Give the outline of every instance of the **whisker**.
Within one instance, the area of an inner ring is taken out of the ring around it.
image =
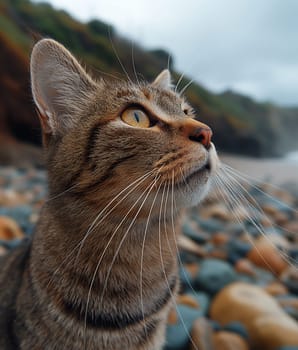
[[[170,64],[172,57],[170,53],[168,53],[167,64],[167,68],[170,72]]]
[[[249,184],[252,187],[269,198],[275,200],[277,204],[278,203],[283,205],[289,209],[298,214],[298,210],[295,209],[290,206],[286,203],[271,195],[264,191],[260,188],[254,184],[254,182],[263,185],[269,186],[277,190],[283,190],[283,189],[267,182],[263,182],[261,181],[248,176],[231,167],[226,164],[222,163],[222,169],[232,173],[234,177],[235,176]],[[251,178],[251,181],[247,180]]]
[[[133,186],[134,186],[129,192],[128,194],[127,194],[107,213],[103,219],[107,217],[117,206],[119,204],[125,200],[129,194],[135,190],[141,183],[151,175],[152,175],[153,171],[150,171],[137,179],[127,186],[116,195],[103,209],[97,216],[93,223],[104,213],[104,211],[128,189]],[[57,268],[53,273],[53,276],[49,281],[47,286],[49,286],[51,283],[54,277],[57,273],[64,263],[64,262],[68,260],[78,247],[82,244],[82,240],[87,238],[88,237],[84,236],[71,251],[71,252],[67,254]],[[89,228],[86,234],[86,235],[91,232],[91,229]],[[76,260],[77,261],[79,253],[78,251],[77,255]]]
[[[227,194],[229,192],[225,186],[225,184],[221,179],[220,177],[216,177],[218,178],[214,178],[216,184],[218,188],[218,192],[222,197],[224,201],[231,210],[238,223],[242,226],[247,238],[248,238],[250,242],[254,247],[259,255],[263,261],[267,266],[271,272],[273,272],[271,268],[267,262],[263,257],[254,242],[243,223],[239,216],[233,211],[233,205],[235,205],[235,199],[233,199],[233,196],[225,196],[223,191],[221,187],[223,186],[223,190],[225,190]]]
[[[172,177],[171,206],[171,223],[176,251],[175,257],[176,256],[177,256],[179,265],[183,267],[183,265],[179,252],[179,247],[176,236],[177,236],[175,228],[174,219],[174,200],[175,202],[174,193],[174,169],[172,172]],[[191,282],[184,269],[182,269],[182,272],[188,285],[195,295],[196,294],[197,294],[191,283]],[[174,257],[174,253],[171,248],[169,244],[169,238],[168,240],[167,230],[166,232],[166,236],[167,242],[169,246],[171,255]],[[176,208],[176,213],[177,211],[177,206]]]
[[[75,184],[73,185],[67,189],[60,193],[52,197],[49,198],[44,202],[47,203],[55,199],[60,197],[64,194],[69,192],[73,189],[79,185],[80,184]]]
[[[176,93],[180,83],[181,83],[182,80],[184,76],[184,73],[182,73],[175,87],[174,92]]]
[[[231,177],[231,175],[230,175],[226,175],[226,184],[230,186],[231,191],[234,190],[235,195],[236,193],[234,187],[235,183],[244,191],[253,202],[255,206],[252,206],[248,200],[243,194],[240,190],[238,194],[238,195],[243,201],[247,203],[247,205],[250,209],[255,209],[265,217],[270,224],[271,227],[274,233],[276,233],[273,221],[268,217],[255,199],[237,180]],[[282,250],[275,246],[273,242],[268,237],[265,231],[265,229],[261,222],[259,223],[258,224],[258,219],[253,210],[252,210],[252,214],[250,217],[248,214],[248,218],[254,225],[270,245],[277,249],[285,260],[289,263],[292,260],[296,263],[295,259],[292,258]],[[227,176],[228,176],[234,181],[231,186],[231,183],[229,179],[227,179]]]
[[[161,201],[159,217],[159,247],[161,263],[164,276],[166,284],[176,309],[177,313],[178,314],[184,329],[193,346],[195,350],[199,350],[196,346],[193,340],[188,331],[180,311],[179,311],[175,296],[173,295],[166,273],[163,259],[162,255],[161,242],[161,217],[163,205],[164,195],[165,191],[165,187],[164,187]],[[165,209],[164,209],[166,212],[166,202],[165,205]],[[166,226],[166,224],[164,221],[164,225]]]
[[[78,250],[76,261],[82,249],[84,243],[88,237],[103,221],[115,208],[119,205],[140,185],[149,177],[151,176],[154,171],[152,170],[136,180],[129,185],[124,189],[105,206],[97,216],[93,222],[90,226],[87,232],[84,237],[81,241],[79,251]],[[97,223],[97,221],[107,208],[116,200],[117,200],[122,193],[133,185],[135,185],[129,192],[106,213],[105,214]]]
[[[118,76],[117,75],[105,72],[97,68],[94,68],[93,66],[93,70],[98,73],[103,74],[107,76],[120,81],[122,82],[126,81],[122,78],[121,78]]]
[[[162,184],[160,182],[160,184],[157,190],[154,198],[151,205],[146,223],[144,236],[142,244],[141,257],[140,276],[140,291],[141,307],[144,325],[145,332],[146,334],[146,338],[148,337],[147,332],[147,328],[146,328],[144,311],[143,296],[143,287],[142,283],[143,277],[143,269],[144,255],[144,251],[146,238],[149,222],[154,205],[160,189]]]
[[[136,220],[138,215],[143,207],[147,199],[159,178],[157,179],[155,179],[154,182],[149,185],[146,189],[143,194],[148,190],[148,191],[143,201],[134,217],[128,227],[123,237],[120,242],[109,268],[105,281],[104,285],[101,299],[100,304],[101,306],[103,299],[104,295],[107,284],[113,265],[124,242],[131,228]],[[149,191],[148,189],[149,187]]]
[[[231,170],[225,167],[220,170],[224,171],[228,171],[226,173],[227,176],[232,176],[235,182],[236,181],[235,177],[239,178],[240,180],[245,182],[246,183],[250,186],[266,196],[267,197],[274,200],[277,203],[282,205],[286,208],[290,210],[294,213],[298,213],[298,211],[290,206],[284,202],[281,201],[277,198],[271,195],[260,189],[260,188],[249,181],[244,179],[242,176],[238,175]],[[274,223],[274,226],[279,228],[285,231],[286,232],[293,234],[297,234],[297,232],[292,231],[288,229],[283,226],[276,223]],[[252,197],[252,198],[256,199],[253,197]]]
[[[108,28],[109,39],[113,50],[120,65],[127,78],[130,82],[132,85],[133,83],[133,82],[130,77],[126,69],[125,68],[125,67],[120,59],[120,58],[116,49],[114,43],[112,39],[110,25]]]
[[[245,227],[242,221],[237,214],[233,211],[232,211],[234,215],[237,220],[241,225],[246,233],[247,233],[247,237],[256,250],[263,261],[270,271],[274,274],[274,272],[269,264],[264,258],[255,244],[249,233]],[[227,183],[223,182],[221,178],[219,176],[217,179],[222,186],[223,184],[225,191],[226,189],[228,194],[229,193],[228,199],[239,205],[239,199],[235,198],[233,191],[228,187]],[[250,216],[246,209],[245,213],[247,214],[247,217],[254,226],[259,230],[261,230],[260,229],[257,223]],[[219,187],[219,192],[221,192],[220,185]]]
[[[179,95],[183,95],[185,92],[194,81],[194,79],[193,79],[188,83],[184,86],[184,87],[179,93]]]
[[[118,225],[114,231],[107,244],[98,262],[96,267],[92,278],[91,281],[87,297],[87,302],[85,310],[85,312],[84,333],[86,332],[87,316],[88,309],[91,292],[95,279],[97,273],[100,265],[106,252],[117,232],[128,216],[141,199],[145,191],[151,186],[152,186],[152,182],[142,194],[139,198],[133,205]],[[121,243],[125,240],[122,238]],[[123,236],[126,237],[126,235]]]
[[[179,167],[179,169],[181,173],[181,175],[183,182],[190,191],[191,193],[192,191],[192,190],[188,184],[184,175],[183,171],[181,167]]]
[[[140,88],[140,81],[139,81],[136,69],[134,57],[134,43],[132,40],[132,47],[131,51],[132,61],[133,71],[138,85]]]

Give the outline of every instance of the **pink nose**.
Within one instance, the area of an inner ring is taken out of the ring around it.
[[[208,127],[207,126],[205,127],[200,127],[195,130],[194,131],[189,137],[190,139],[194,141],[199,142],[205,146],[208,149],[210,146],[212,134],[212,130]]]
[[[183,124],[182,129],[184,133],[190,140],[201,143],[206,149],[210,148],[212,133],[212,131],[210,127],[203,123],[195,120],[193,119],[187,119]]]

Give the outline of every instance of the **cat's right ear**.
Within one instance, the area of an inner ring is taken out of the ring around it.
[[[78,62],[66,48],[54,40],[48,39],[43,39],[34,46],[31,57],[31,62],[30,66],[32,91],[34,100],[39,111],[39,116],[44,134],[61,135],[78,122],[79,118],[87,107],[87,104],[95,90],[97,85],[85,71]]]
[[[169,70],[167,69],[165,69],[157,76],[152,84],[153,86],[168,90],[169,90],[172,88],[171,79],[171,74]]]

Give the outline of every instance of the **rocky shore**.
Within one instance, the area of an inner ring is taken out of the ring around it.
[[[211,193],[207,200],[198,207],[193,208],[185,214],[181,228],[184,238],[180,245],[184,247],[179,253],[181,290],[175,309],[170,314],[168,322],[166,350],[298,350],[298,191],[295,185],[279,189],[267,185],[245,184],[246,199],[226,203],[219,193]],[[5,254],[17,245],[24,236],[31,235],[47,193],[45,171],[32,168],[20,168],[0,167],[0,256]]]

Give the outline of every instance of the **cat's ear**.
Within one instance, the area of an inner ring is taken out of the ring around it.
[[[171,75],[169,70],[167,69],[165,69],[158,75],[152,84],[154,86],[159,87],[163,89],[168,89],[169,91],[172,87],[171,80]]]
[[[43,132],[46,134],[62,134],[70,127],[76,123],[86,107],[88,100],[96,88],[96,84],[67,49],[55,41],[50,39],[43,39],[34,46],[31,57],[31,62],[30,66],[32,91],[34,100],[39,111]]]

